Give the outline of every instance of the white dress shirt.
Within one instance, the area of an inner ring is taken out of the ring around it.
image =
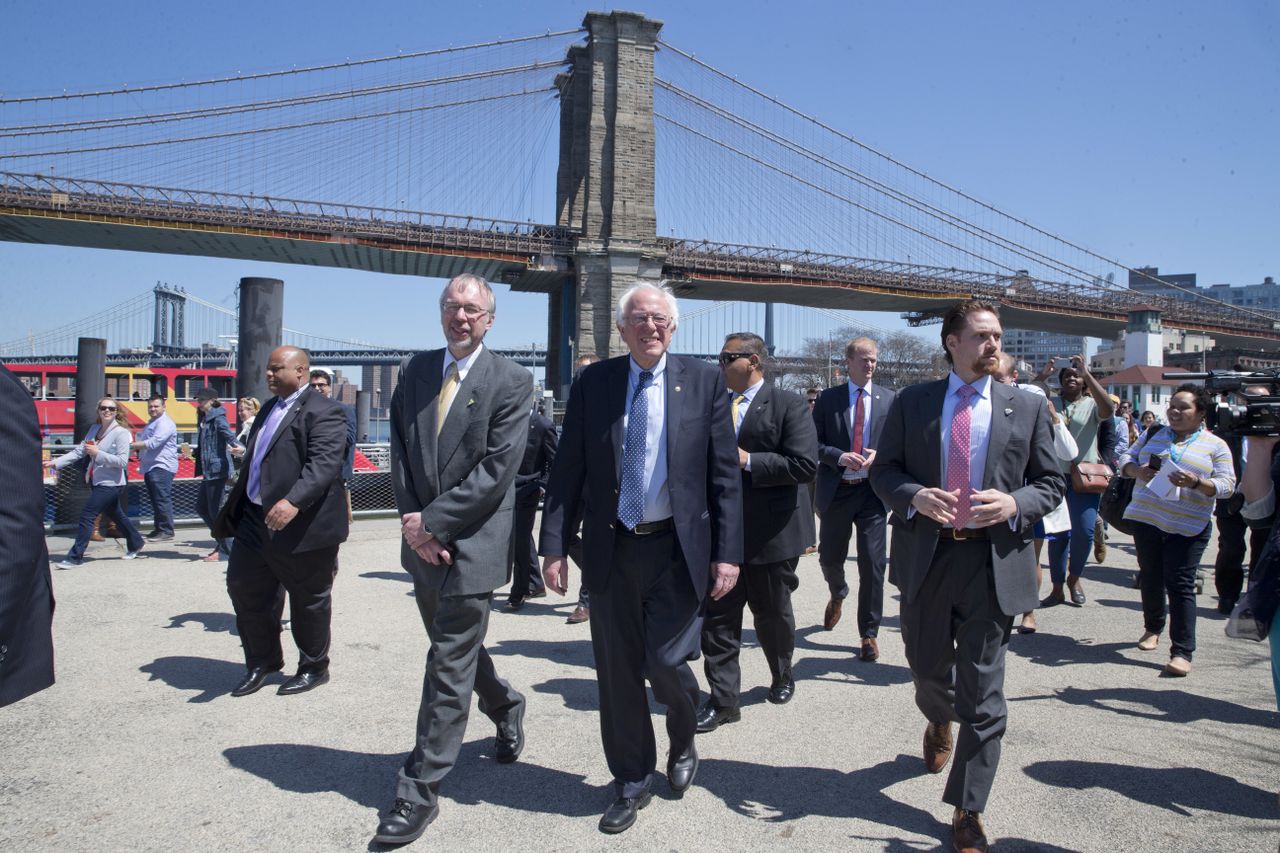
[[[647,522],[659,521],[672,517],[673,512],[667,486],[668,473],[667,464],[667,441],[665,411],[665,377],[667,360],[665,353],[650,371],[654,377],[644,391],[647,407],[647,422],[644,467],[645,506],[642,521]],[[631,404],[643,369],[631,358],[629,362],[628,387],[623,416],[623,435],[626,436]]]

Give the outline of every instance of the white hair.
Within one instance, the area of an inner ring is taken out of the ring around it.
[[[618,301],[616,311],[616,323],[621,326],[625,324],[626,315],[633,297],[641,291],[652,291],[662,296],[666,302],[668,307],[669,323],[668,328],[674,332],[678,324],[679,318],[679,307],[675,296],[665,283],[657,284],[643,282],[634,285],[624,292]]]

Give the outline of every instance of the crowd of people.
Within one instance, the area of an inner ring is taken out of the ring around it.
[[[1054,376],[1052,359],[1028,384],[1018,380],[1031,371],[1003,353],[997,306],[976,299],[952,306],[943,319],[940,342],[950,370],[938,380],[893,391],[876,381],[878,346],[871,337],[856,337],[845,346],[846,381],[807,398],[767,382],[767,344],[751,331],[727,335],[715,366],[668,351],[679,322],[679,304],[668,288],[638,283],[617,300],[615,322],[626,356],[578,361],[561,430],[537,411],[530,373],[483,346],[497,315],[493,290],[483,278],[465,273],[449,282],[439,301],[445,347],[406,358],[391,404],[390,467],[400,525],[401,556],[430,642],[416,731],[374,841],[400,845],[419,838],[438,813],[439,787],[460,754],[473,695],[495,729],[497,762],[516,762],[524,748],[527,699],[500,676],[484,645],[494,592],[510,582],[507,607],[568,589],[570,560],[581,570],[581,593],[569,623],[589,623],[599,690],[601,740],[616,795],[598,823],[604,833],[623,833],[652,800],[658,753],[645,686],[666,709],[666,779],[677,797],[693,784],[699,768],[697,737],[740,720],[742,626],[749,608],[770,675],[768,702],[785,705],[799,689],[793,674],[799,558],[815,549],[829,596],[820,623],[834,632],[853,581],[844,571],[852,542],[857,566],[856,658],[868,667],[878,661],[886,575],[901,593],[901,635],[924,725],[921,759],[932,774],[951,768],[944,789],[956,851],[988,849],[983,822],[1006,725],[1003,664],[1012,632],[1035,633],[1038,609],[1088,602],[1083,580],[1089,559],[1104,560],[1106,531],[1098,512],[1100,493],[1111,475],[1135,482],[1123,519],[1133,530],[1143,614],[1137,649],[1154,651],[1168,626],[1168,677],[1188,676],[1195,651],[1197,571],[1216,519],[1221,538],[1215,574],[1224,615],[1245,602],[1269,625],[1277,618],[1275,570],[1267,595],[1254,594],[1279,548],[1269,533],[1280,467],[1272,464],[1276,438],[1224,439],[1205,428],[1213,399],[1196,384],[1176,388],[1165,425],[1108,394],[1078,355]],[[210,388],[197,393],[199,509],[216,545],[202,560],[227,563],[227,587],[245,659],[245,673],[229,695],[252,695],[285,666],[281,618],[288,597],[299,666],[276,690],[281,696],[307,692],[329,681],[330,625],[339,548],[349,532],[355,413],[329,396],[329,378],[296,346],[272,351],[266,376],[271,398],[237,400],[237,432]],[[184,447],[159,395],[148,401],[149,423],[134,437],[113,398],[99,400],[97,420],[82,442],[49,464],[54,473],[79,465],[90,490],[73,545],[58,568],[81,565],[100,514],[115,523],[133,560],[150,540],[174,538],[172,484]],[[151,500],[155,527],[143,538],[120,502],[134,451]],[[53,679],[34,641],[20,689],[1,668],[0,699],[14,700]],[[701,656],[709,691],[705,699],[689,664]],[[1051,585],[1042,600],[1041,556],[1045,540]],[[39,565],[43,546],[24,541],[26,564]],[[1280,690],[1276,626],[1271,635],[1277,696]]]

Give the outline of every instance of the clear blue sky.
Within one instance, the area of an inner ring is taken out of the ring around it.
[[[1129,265],[1157,265],[1165,272],[1197,272],[1201,283],[1256,283],[1280,272],[1280,170],[1275,166],[1280,94],[1280,6],[1274,3],[1126,2],[1029,3],[877,2],[766,3],[655,1],[622,5],[665,21],[663,39],[942,180]],[[5,51],[0,52],[0,89],[8,96],[178,80],[377,56],[575,27],[587,8],[620,8],[606,4],[502,2],[444,3],[228,2],[218,4],[46,2],[12,0],[4,4]],[[287,281],[286,324],[309,332],[428,347],[441,343],[435,312],[423,307],[420,279],[212,259],[0,243],[0,288],[6,297],[0,341],[41,330],[146,290],[159,279],[223,303],[241,276],[272,275]],[[499,345],[530,341],[529,327],[544,328],[545,300],[538,295],[505,295],[491,340]],[[893,314],[867,316],[875,325],[899,327]],[[354,292],[360,297],[351,311],[332,308]]]

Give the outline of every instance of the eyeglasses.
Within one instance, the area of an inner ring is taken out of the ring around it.
[[[489,309],[473,304],[462,304],[450,301],[448,301],[442,304],[442,310],[445,315],[455,315],[460,308],[468,319],[477,319],[482,316],[489,313]]]
[[[739,359],[744,358],[750,358],[754,353],[740,352],[721,352],[718,357],[718,361],[721,366],[727,366]]]
[[[97,408],[101,412],[113,412],[117,411],[117,407],[113,406],[101,406]]]
[[[628,323],[634,327],[642,327],[651,322],[658,329],[667,328],[671,321],[671,318],[664,314],[657,313],[645,314],[638,314],[630,314],[627,318]]]
[[[325,388],[329,387],[329,382],[311,382],[310,387],[314,389]]]

